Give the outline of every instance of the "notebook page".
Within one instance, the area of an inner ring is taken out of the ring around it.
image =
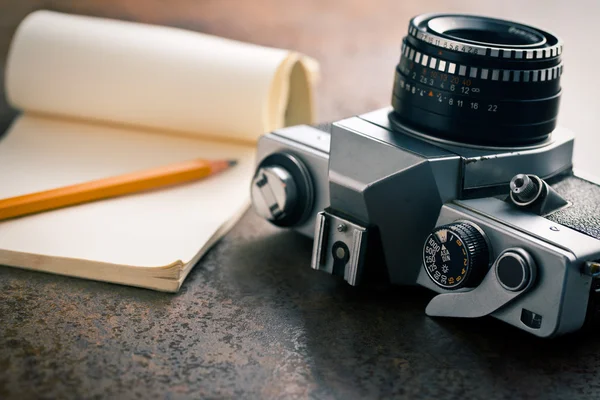
[[[20,25],[13,39],[6,67],[6,90],[9,101],[16,108],[39,113],[153,128],[165,132],[170,130],[223,136],[254,142],[261,134],[291,123],[309,123],[313,120],[311,83],[314,78],[315,62],[289,51],[258,46],[179,29],[91,17],[71,15],[42,10],[30,14]]]
[[[254,170],[254,147],[185,137],[168,136],[130,129],[110,127],[26,115],[17,119],[0,144],[0,158],[3,166],[0,170],[0,199],[77,183],[194,158],[238,159],[238,165],[222,173],[200,181],[159,190],[91,203],[0,222],[0,251],[10,251],[89,260],[124,265],[153,267],[167,265],[179,260],[187,263],[219,228],[248,204],[248,185]]]

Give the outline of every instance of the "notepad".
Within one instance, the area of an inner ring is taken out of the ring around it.
[[[0,141],[0,198],[7,198],[196,158],[238,160],[238,165],[214,177],[176,187],[91,203],[0,222],[0,264],[176,293],[193,266],[235,223],[247,208],[249,185],[254,169],[255,142],[262,133],[287,125],[313,122],[312,86],[316,78],[317,64],[312,59],[290,51],[261,47],[179,29],[37,10],[22,22],[13,38],[6,67],[5,85],[9,103],[22,112]]]

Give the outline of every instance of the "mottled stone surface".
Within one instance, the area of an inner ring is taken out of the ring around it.
[[[404,395],[411,398],[503,399],[522,398],[566,399],[600,396],[600,344],[592,334],[577,334],[550,341],[537,339],[490,318],[475,321],[431,319],[423,311],[430,294],[423,288],[352,288],[337,279],[308,267],[312,242],[294,233],[279,231],[249,212],[238,226],[206,256],[189,277],[178,295],[0,267],[0,399],[48,398],[321,398],[377,398]]]
[[[600,399],[600,345],[593,334],[577,334],[550,341],[537,339],[490,318],[472,321],[427,318],[423,311],[431,294],[422,288],[358,289],[309,268],[311,241],[291,232],[278,231],[250,213],[196,266],[178,295],[0,267],[0,399],[112,398],[290,398],[345,399],[402,397],[416,399]],[[321,61],[322,79],[317,89],[319,122],[336,119],[388,105],[400,40],[406,31],[408,18],[421,12],[444,11],[479,13],[530,22],[558,32],[566,40],[564,88],[560,122],[580,133],[593,133],[579,138],[579,157],[584,166],[597,167],[593,142],[598,125],[596,73],[599,53],[590,51],[589,40],[600,33],[597,17],[600,4],[595,0],[575,2],[506,0],[502,1],[440,0],[301,0],[143,0],[0,0],[0,76],[3,71],[10,40],[21,18],[38,8],[177,26],[251,42],[303,51]],[[14,115],[0,94],[0,133]]]

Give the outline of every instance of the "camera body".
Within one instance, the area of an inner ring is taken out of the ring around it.
[[[397,285],[420,285],[437,293],[426,308],[427,315],[472,318],[490,315],[540,337],[550,337],[577,330],[596,318],[596,290],[600,285],[600,187],[572,174],[573,134],[552,124],[552,131],[540,136],[539,123],[518,137],[531,135],[532,140],[498,144],[461,140],[463,134],[478,135],[477,126],[442,131],[415,126],[406,105],[417,100],[437,108],[441,102],[471,104],[469,112],[485,110],[493,113],[495,103],[482,101],[479,97],[465,97],[464,90],[450,102],[445,94],[444,78],[423,82],[439,92],[422,88],[409,80],[416,63],[416,52],[406,51],[406,38],[401,61],[397,69],[393,101],[394,109],[386,108],[321,126],[295,126],[268,133],[259,140],[257,151],[258,165],[251,189],[253,206],[258,214],[278,226],[293,229],[314,239],[311,268],[342,277],[351,285],[382,281]],[[423,18],[415,17],[409,27],[409,34],[417,38],[420,32],[412,32]],[[499,138],[514,136],[512,130],[504,135],[494,126],[494,135]],[[430,25],[439,27],[449,16],[434,16],[438,21]],[[424,122],[441,124],[439,109],[434,117]],[[544,95],[542,100],[545,109],[555,101]],[[453,72],[469,74],[475,67],[462,71],[459,65]],[[558,74],[558,64],[544,66]],[[448,119],[464,118],[464,114],[449,114]],[[559,51],[552,48],[547,55],[554,58]],[[516,72],[510,70],[509,78],[516,79]],[[442,63],[440,58],[433,67],[439,69]],[[476,94],[487,88],[481,83]],[[523,116],[517,129],[523,129]],[[451,67],[444,63],[444,73]]]

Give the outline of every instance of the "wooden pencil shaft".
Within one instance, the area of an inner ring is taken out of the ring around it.
[[[203,178],[224,169],[229,164],[225,161],[212,162],[203,160],[192,160],[176,164],[83,183],[31,194],[0,200],[0,220],[6,219],[93,201],[121,196],[192,181]]]

